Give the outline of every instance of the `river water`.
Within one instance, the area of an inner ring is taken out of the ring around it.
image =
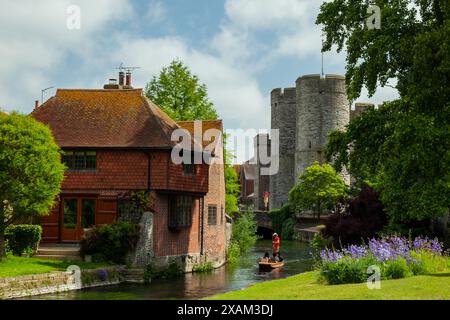
[[[308,244],[291,241],[283,241],[280,251],[285,260],[285,266],[281,269],[266,273],[259,273],[257,261],[266,252],[271,250],[271,241],[265,240],[260,240],[251,251],[241,258],[235,267],[226,266],[206,273],[199,273],[187,274],[176,278],[160,280],[153,280],[148,284],[124,284],[113,286],[94,288],[57,294],[52,294],[32,297],[32,299],[90,300],[143,300],[166,299],[198,299],[217,294],[240,289],[248,286],[254,283],[283,278],[311,270],[312,262]]]

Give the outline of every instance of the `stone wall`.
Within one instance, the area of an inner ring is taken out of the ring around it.
[[[313,161],[325,162],[324,150],[328,140],[327,136],[332,131],[338,129],[344,130],[350,119],[350,105],[346,94],[345,77],[334,75],[326,75],[324,79],[317,75],[309,75],[298,78],[297,83],[297,117],[295,169],[295,176],[297,177],[304,173],[306,168],[312,165]]]
[[[108,267],[107,268],[92,270],[80,270],[75,268],[71,271],[51,272],[51,273],[23,276],[4,278],[0,278],[0,299],[10,299],[44,294],[55,293],[99,286],[103,286],[117,284],[121,283],[123,280],[120,267]]]
[[[139,225],[140,225],[140,233],[136,248],[129,258],[129,262],[133,265],[138,266],[145,266],[149,264],[154,256],[153,239],[153,212],[144,212],[142,215]]]
[[[279,160],[279,169],[278,174],[270,176],[270,195],[269,208],[271,209],[280,207],[288,201],[288,193],[294,184],[295,180],[294,172],[295,168],[295,143],[296,121],[296,88],[288,88],[282,89],[278,88],[271,91],[271,129],[279,129],[279,148],[278,152]]]
[[[346,94],[345,77],[338,75],[327,75],[323,77],[316,75],[306,75],[297,79],[295,88],[275,89],[271,92],[271,129],[279,129],[279,173],[270,177],[270,209],[282,207],[288,200],[288,193],[297,181],[298,176],[304,173],[306,168],[312,165],[313,161],[325,162],[325,149],[328,134],[335,129],[344,129],[350,120],[350,112],[354,118],[372,105],[368,104],[356,104],[356,109],[351,111],[349,102]],[[341,172],[346,183],[350,182],[347,172]]]

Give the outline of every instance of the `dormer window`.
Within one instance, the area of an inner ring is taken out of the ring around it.
[[[96,170],[96,151],[64,151],[63,157],[62,159],[63,163],[67,166],[68,170],[78,171],[89,170]]]

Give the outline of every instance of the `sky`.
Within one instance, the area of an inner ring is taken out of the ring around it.
[[[251,134],[270,129],[270,91],[275,88],[295,86],[295,81],[300,75],[321,73],[321,28],[314,23],[322,0],[94,0],[0,0],[0,109],[28,113],[32,111],[35,100],[41,100],[41,90],[48,87],[55,87],[44,93],[44,101],[54,95],[56,88],[100,88],[111,78],[117,78],[117,67],[121,64],[140,67],[133,72],[133,87],[142,89],[148,81],[175,58],[182,59],[207,87],[210,100],[214,103],[226,130],[240,130]],[[338,53],[334,51],[324,55],[324,71],[330,74],[345,74],[345,52]],[[398,97],[394,88],[380,88],[375,95],[369,99],[365,90],[358,101],[370,101],[376,104]],[[246,160],[252,155],[251,136],[244,143],[229,143],[236,155],[236,164]]]

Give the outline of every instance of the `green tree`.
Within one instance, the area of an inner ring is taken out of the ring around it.
[[[395,79],[401,98],[395,101],[387,102],[377,109],[369,111],[351,122],[346,132],[334,132],[330,136],[327,154],[329,160],[334,160],[336,170],[346,166],[350,173],[360,181],[366,180],[374,185],[392,222],[397,222],[438,217],[448,214],[450,202],[450,89],[450,3],[446,0],[381,0],[371,1],[336,0],[323,4],[316,23],[323,25],[326,36],[323,51],[329,51],[334,44],[340,50],[345,47],[347,51],[346,81],[350,100],[358,98],[364,86],[372,96],[378,87],[386,85],[390,79]],[[377,4],[381,9],[381,29],[369,29],[366,25],[368,4]]]
[[[0,216],[0,259],[5,256],[4,236],[5,228],[19,219],[35,216],[46,215],[53,204],[56,196],[60,193],[60,185],[63,179],[65,166],[60,162],[60,149],[56,144],[49,128],[30,117],[14,113],[10,115],[0,114]]]
[[[198,77],[192,74],[188,67],[181,60],[173,60],[169,66],[162,69],[160,73],[159,77],[155,77],[146,85],[145,95],[151,100],[161,107],[170,117],[176,121],[209,120],[215,120],[219,117],[213,105],[208,99],[206,86],[199,83]],[[239,184],[237,175],[232,167],[231,161],[233,154],[227,150],[225,145],[226,139],[224,134],[224,164],[226,195],[225,196],[225,209],[228,214],[232,214],[238,210],[237,202],[238,204],[237,196],[239,192]]]
[[[205,84],[200,84],[197,76],[192,74],[188,67],[181,60],[173,60],[169,66],[162,69],[158,77],[154,76],[152,80],[147,85],[145,91],[146,96],[155,103],[173,119],[176,121],[191,120],[213,120],[219,118],[213,104],[209,101]]]
[[[255,218],[255,213],[250,210],[241,213],[239,217],[237,217],[233,225],[231,238],[232,242],[237,243],[240,249],[240,253],[245,253],[253,247],[258,239],[259,238],[256,233],[257,229],[257,224]]]
[[[238,211],[238,196],[240,189],[239,179],[237,174],[232,165],[231,159],[233,158],[233,153],[225,148],[224,170],[225,174],[225,180],[226,184],[225,187],[226,191],[225,200],[225,209],[228,214],[232,216],[236,212]]]
[[[289,195],[289,203],[297,209],[307,209],[314,208],[317,213],[319,220],[324,208],[330,209],[338,199],[346,194],[346,186],[343,180],[334,170],[330,165],[326,164],[321,165],[317,162],[314,162],[314,164],[306,169],[305,173],[299,177],[299,183],[290,190]]]

